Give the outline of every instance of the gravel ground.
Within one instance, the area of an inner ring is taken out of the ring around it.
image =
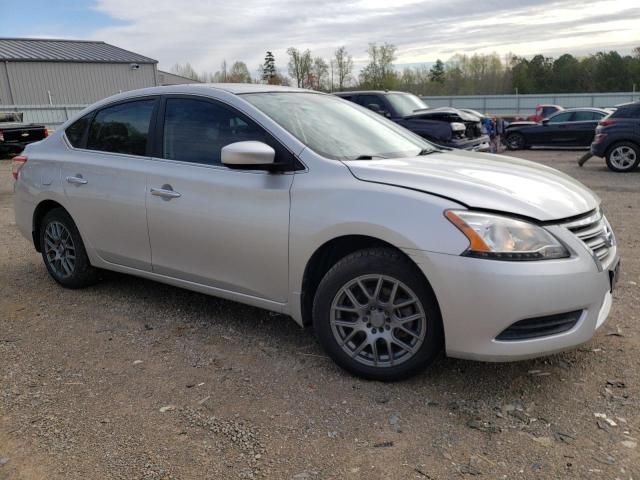
[[[521,478],[640,479],[640,349],[638,320],[640,260],[631,252],[640,237],[640,174],[611,174],[597,158],[580,170],[575,163],[582,151],[532,151],[517,154],[570,173],[591,187],[602,197],[620,244],[623,268],[610,320],[589,343],[572,352],[537,360],[507,364],[487,364],[440,358],[426,373],[406,382],[387,384],[359,380],[339,370],[319,349],[311,331],[300,330],[292,320],[260,310],[136,278],[111,273],[100,285],[81,291],[64,290],[51,281],[31,244],[19,235],[14,223],[9,161],[0,161],[0,479],[224,479],[228,478],[321,479],[378,479]]]

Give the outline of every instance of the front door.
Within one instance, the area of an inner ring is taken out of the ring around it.
[[[148,180],[147,207],[153,269],[156,273],[225,290],[279,302],[286,302],[288,290],[288,254],[290,190],[294,175],[231,169],[221,164],[221,148],[231,143],[250,140],[264,141],[276,148],[276,162],[288,153],[263,129],[231,107],[208,99],[188,97],[168,97],[161,109],[159,129],[162,133],[162,149]]]
[[[541,126],[536,129],[536,138],[531,142],[533,145],[552,146],[564,146],[571,142],[572,136],[570,119],[571,121],[572,112],[562,112],[552,116]]]

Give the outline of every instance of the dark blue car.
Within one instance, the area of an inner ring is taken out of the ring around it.
[[[506,132],[506,147],[511,150],[525,149],[533,146],[556,147],[588,147],[593,140],[598,122],[610,114],[608,110],[593,108],[574,108],[576,109],[561,110],[538,123],[530,122],[515,122],[509,125]]]
[[[640,162],[640,101],[619,106],[616,111],[601,121],[596,130],[596,134],[591,147],[591,153],[595,156],[605,158],[609,169],[616,172],[626,172],[634,170]]]

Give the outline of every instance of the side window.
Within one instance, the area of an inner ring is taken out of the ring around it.
[[[573,112],[564,112],[566,113],[561,113],[549,118],[549,123],[557,123],[570,121],[570,120],[572,116]]]
[[[248,141],[258,141],[270,144],[275,150],[278,157],[278,150],[270,136],[260,127],[239,113],[227,107],[211,102],[196,99],[182,98],[171,98],[166,101],[164,125],[163,146],[163,154],[164,158],[189,162],[213,165],[221,165],[221,149],[225,146],[235,142]]]
[[[129,102],[108,107],[98,111],[90,126],[87,144],[87,149],[115,153],[138,155],[142,156],[146,154],[146,147],[151,117],[156,100],[142,100]]]
[[[555,113],[559,110],[558,109],[554,107],[543,107],[542,110],[542,114],[543,118],[546,118]]]
[[[387,111],[381,98],[375,95],[361,95],[357,97],[357,103],[363,106],[368,108],[372,108],[371,106],[376,106],[373,108],[378,108],[376,109],[381,112]]]
[[[599,120],[603,115],[597,112],[587,111],[575,111],[571,120],[575,122]]]
[[[84,147],[83,143],[86,130],[93,115],[93,111],[77,120],[65,130],[65,134],[68,140],[74,148],[80,148]]]

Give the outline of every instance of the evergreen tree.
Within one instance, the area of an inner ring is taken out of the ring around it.
[[[271,51],[267,51],[266,54],[262,70],[262,80],[269,83],[277,76],[277,71],[275,65],[275,59],[273,54]]]
[[[444,83],[445,79],[445,73],[444,64],[439,58],[437,60],[430,70],[429,73],[429,80],[432,82],[440,83],[440,84]]]

